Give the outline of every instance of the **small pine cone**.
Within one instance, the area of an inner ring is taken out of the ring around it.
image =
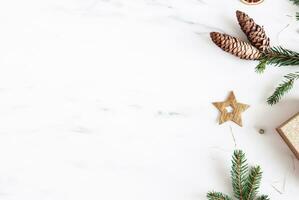
[[[261,51],[266,51],[269,47],[270,43],[270,39],[267,36],[264,29],[262,27],[255,23],[253,19],[249,17],[246,13],[240,11],[236,11],[236,15],[240,26],[242,30],[246,35],[251,44],[257,48]]]
[[[260,58],[262,54],[259,50],[250,44],[246,42],[240,40],[236,38],[226,34],[222,34],[217,32],[211,32],[210,35],[211,38],[214,43],[223,50],[236,56],[242,59],[252,60],[256,60]]]

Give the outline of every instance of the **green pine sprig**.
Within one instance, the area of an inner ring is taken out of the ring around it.
[[[242,151],[238,150],[235,150],[232,159],[232,164],[231,175],[232,183],[234,194],[235,197],[241,200],[242,200],[244,195],[245,195],[245,191],[244,188],[246,183],[248,170],[247,159],[246,161],[245,155]]]
[[[232,161],[231,176],[233,189],[234,193],[234,197],[239,200],[270,200],[268,196],[266,195],[262,195],[258,197],[256,197],[259,189],[262,176],[262,172],[260,167],[258,166],[251,168],[248,172],[248,166],[247,161],[243,152],[244,151],[239,150],[235,150],[232,157]],[[234,199],[222,193],[212,191],[214,192],[209,192],[207,195],[208,200],[230,200]]]
[[[249,174],[245,187],[245,199],[248,200],[254,200],[258,192],[258,188],[259,189],[262,176],[262,174],[260,166],[255,166],[257,167],[253,167],[250,171]]]
[[[255,71],[258,73],[263,73],[265,71],[267,64],[267,59],[261,59],[258,65],[256,66]]]
[[[273,65],[278,67],[289,66],[294,66],[298,65],[299,67],[299,53],[279,46],[277,47],[273,47],[271,48],[263,54],[259,61],[259,63],[254,70],[258,73],[263,73],[268,65]],[[284,79],[282,83],[278,85],[273,94],[267,99],[267,103],[271,105],[273,105],[279,102],[284,95],[290,91],[293,87],[294,83],[299,77],[299,72],[294,72],[296,73],[291,73],[284,76]]]
[[[255,200],[270,200],[270,199],[267,195],[263,195],[256,198],[258,199]]]
[[[276,47],[273,47],[263,54],[259,61],[260,61],[258,66],[256,67],[259,68],[267,67],[262,65],[273,65],[278,67],[287,66],[292,66],[299,65],[299,53],[291,50],[286,49],[280,46]]]
[[[228,196],[219,192],[209,192],[207,195],[208,200],[233,200]]]
[[[298,5],[299,7],[299,0],[289,0],[294,3],[292,4]],[[299,20],[299,13],[297,11],[296,15],[296,19]]]
[[[294,83],[298,78],[299,80],[299,72],[294,72],[296,73],[291,73],[284,76],[284,79],[282,83],[276,88],[274,92],[267,100],[268,104],[273,105],[279,102],[283,96],[287,93],[293,88]]]

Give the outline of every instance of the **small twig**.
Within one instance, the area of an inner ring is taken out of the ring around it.
[[[287,29],[290,25],[291,24],[288,24],[280,30],[277,34],[277,39],[279,46],[280,44],[280,36],[283,31]]]
[[[277,192],[280,194],[284,194],[279,190],[275,187],[275,186],[271,184],[272,188]]]
[[[228,127],[230,127],[230,131],[233,139],[235,150],[237,148],[237,144],[236,141],[233,130],[231,126]]]

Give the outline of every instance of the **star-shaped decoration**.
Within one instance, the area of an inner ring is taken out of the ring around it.
[[[219,110],[221,114],[219,120],[219,124],[221,124],[228,121],[232,121],[242,127],[242,122],[241,113],[248,109],[249,107],[249,105],[244,104],[237,102],[237,101],[233,92],[231,91],[226,101],[222,102],[214,102],[213,105]]]

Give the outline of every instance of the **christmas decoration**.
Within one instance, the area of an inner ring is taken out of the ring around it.
[[[211,31],[210,36],[213,42],[218,46],[225,51],[234,55],[242,59],[255,60],[259,59],[261,56],[261,54],[259,50],[250,44],[246,42],[240,40],[234,37],[230,36],[226,34],[222,34],[217,32],[212,32]]]
[[[250,5],[256,5],[261,3],[265,0],[240,0],[244,3]]]
[[[262,172],[260,166],[256,166],[249,169],[245,155],[242,150],[235,150],[232,157],[231,177],[234,197],[239,200],[270,200],[270,198],[266,195],[257,196],[262,176]],[[209,192],[207,195],[208,200],[233,200],[233,198],[229,196],[219,192]]]
[[[296,114],[296,115],[292,117],[281,125],[281,126],[277,128],[278,133],[280,134],[283,139],[297,158],[298,160],[299,158],[299,113]]]
[[[267,65],[273,65],[278,67],[287,66],[292,66],[299,65],[299,53],[291,50],[286,49],[282,47],[269,47],[270,41],[265,32],[263,28],[255,23],[253,19],[249,17],[246,13],[240,11],[236,11],[236,15],[241,28],[246,35],[250,43],[250,44],[228,35],[214,32],[210,33],[210,37],[214,43],[225,51],[230,53],[242,59],[253,60],[259,60],[259,63],[256,68],[256,73],[261,73],[265,71]],[[282,83],[277,87],[272,95],[267,99],[267,103],[271,105],[278,103],[284,95],[292,89],[294,83],[299,77],[299,71],[285,75]],[[295,4],[299,5],[299,0],[292,0]],[[298,18],[299,20],[299,13]]]
[[[263,28],[259,25],[255,23],[253,19],[249,17],[246,13],[240,11],[236,11],[236,13],[237,19],[242,30],[246,35],[251,44],[257,48],[262,51],[264,51],[269,48],[270,40],[267,36]]]
[[[227,121],[232,121],[242,127],[242,122],[241,113],[245,111],[245,110],[249,108],[249,105],[244,104],[237,102],[237,101],[233,92],[230,92],[230,94],[227,100],[223,102],[214,102],[213,105],[219,110],[221,114],[219,118],[219,124],[221,124]],[[227,109],[229,108],[233,109],[230,111]]]

